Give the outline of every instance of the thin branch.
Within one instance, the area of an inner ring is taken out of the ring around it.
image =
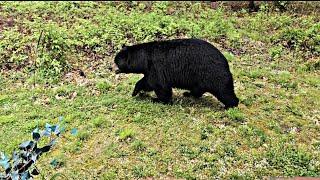
[[[35,67],[34,72],[34,87],[35,89],[36,81],[36,75],[37,65],[37,61],[36,63],[37,57],[34,62],[34,69]],[[36,50],[38,53],[38,49],[40,42],[43,32],[43,30],[41,30],[40,36],[39,36],[37,44]]]

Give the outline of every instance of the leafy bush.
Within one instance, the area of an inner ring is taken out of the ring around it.
[[[300,28],[291,28],[285,29],[276,37],[278,40],[277,42],[281,41],[285,47],[290,48],[288,49],[293,49],[310,51],[317,54],[320,53],[320,36],[318,32],[320,31],[320,23],[317,23],[312,26],[307,29],[307,30]]]
[[[61,27],[54,23],[51,23],[44,27],[44,34],[43,39],[39,42],[41,42],[41,49],[39,53],[39,57],[37,60],[37,66],[38,70],[42,76],[47,77],[59,77],[62,73],[63,72],[68,69],[67,57],[67,53],[69,50],[69,46],[66,40],[68,38],[67,35],[67,31],[65,28]]]
[[[261,41],[271,40],[273,44],[282,44],[290,49],[296,49],[307,50],[313,53],[320,53],[319,23],[312,24],[313,20],[305,28],[302,22],[297,22],[289,15],[273,16],[264,11],[258,12],[255,17],[247,20],[238,19],[232,16],[226,16],[226,11],[222,8],[212,9],[204,3],[194,2],[182,2],[178,3],[170,2],[107,2],[103,3],[83,2],[40,2],[36,4],[26,2],[11,4],[3,3],[4,13],[10,13],[14,17],[23,19],[24,23],[11,29],[5,29],[0,37],[0,61],[3,66],[13,68],[17,67],[24,68],[33,66],[32,50],[38,38],[38,34],[43,30],[44,34],[42,43],[43,47],[38,53],[37,64],[40,75],[49,78],[57,78],[76,64],[70,56],[86,55],[93,61],[107,56],[111,56],[125,44],[129,45],[148,41],[174,38],[191,37],[202,38],[221,43],[228,48],[242,48],[245,42],[244,37]],[[277,7],[287,6],[287,1],[276,1]],[[275,58],[279,55],[279,48],[269,54]],[[281,33],[275,33],[271,36],[267,35],[273,30],[277,30]],[[28,17],[20,16],[25,12],[32,12]],[[296,28],[288,28],[296,23],[300,25]],[[94,13],[90,10],[95,7]],[[26,29],[21,32],[21,28]]]
[[[28,36],[24,36],[15,29],[11,29],[9,30],[5,30],[1,32],[0,37],[0,64],[1,64],[0,68],[3,69],[7,69],[18,68],[26,66],[28,61],[30,60],[29,54],[31,53],[32,41],[32,37]]]
[[[54,125],[46,124],[45,129],[41,131],[37,128],[32,132],[32,136],[33,140],[23,142],[19,146],[19,151],[14,151],[12,157],[8,158],[4,153],[1,153],[0,161],[0,165],[4,168],[6,174],[0,174],[0,179],[29,179],[34,176],[39,174],[39,170],[35,165],[35,163],[42,154],[49,151],[53,146],[56,143],[57,139],[64,130],[60,125]],[[50,139],[48,144],[42,147],[38,147],[41,138],[48,137]]]
[[[73,53],[85,54],[94,58],[100,58],[106,55],[110,56],[120,49],[123,44],[131,44],[145,42],[160,39],[167,39],[181,37],[190,37],[207,38],[211,40],[218,41],[229,34],[233,34],[233,37],[237,37],[237,32],[230,21],[225,19],[223,10],[219,9],[215,11],[202,6],[201,3],[183,3],[182,6],[176,9],[171,9],[175,4],[168,2],[156,2],[148,5],[143,2],[136,2],[129,5],[125,3],[107,3],[103,4],[89,3],[73,3],[69,2],[47,3],[40,3],[34,6],[26,2],[21,4],[15,4],[15,10],[17,14],[28,11],[32,12],[39,15],[25,19],[24,27],[28,29],[33,29],[35,35],[27,35],[16,30],[8,31],[4,31],[3,39],[0,43],[1,48],[0,55],[1,59],[5,59],[4,64],[13,63],[20,64],[24,67],[31,67],[34,60],[30,57],[26,48],[32,49],[38,38],[38,33],[42,31],[44,32],[38,53],[37,66],[41,76],[48,78],[59,78],[60,75],[71,67],[69,54]],[[97,11],[93,13],[84,13],[94,6],[98,6]],[[145,13],[141,12],[141,8],[151,8]],[[59,14],[53,18],[52,14]],[[61,14],[61,10],[66,12]]]

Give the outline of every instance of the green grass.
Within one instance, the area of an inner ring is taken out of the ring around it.
[[[39,125],[43,126],[47,123],[57,123],[60,115],[68,131],[60,138],[52,152],[42,156],[37,164],[41,173],[48,179],[59,172],[71,179],[130,179],[151,177],[155,178],[196,179],[261,179],[265,177],[320,176],[320,101],[319,86],[320,82],[319,61],[319,13],[301,14],[291,10],[282,13],[266,9],[252,14],[242,11],[233,11],[222,8],[215,10],[209,9],[209,4],[189,3],[154,3],[150,9],[148,3],[48,2],[29,3],[25,2],[0,2],[0,46],[0,150],[10,154],[22,141],[30,139],[32,130]],[[182,97],[183,90],[174,89],[174,105],[153,104],[148,96],[154,96],[154,92],[142,97],[131,97],[134,85],[142,75],[116,75],[108,70],[115,54],[124,43],[131,44],[157,39],[168,39],[177,37],[193,37],[204,38],[218,47],[227,58],[235,80],[235,91],[240,100],[239,107],[225,111],[221,103],[208,93],[199,99]],[[44,30],[43,50],[36,51],[36,46],[41,30]],[[37,60],[36,87],[33,86],[34,60]],[[78,128],[78,133],[75,137],[69,133],[73,127]],[[55,159],[59,165],[55,168],[48,163]],[[86,76],[79,76],[78,68],[84,72]]]

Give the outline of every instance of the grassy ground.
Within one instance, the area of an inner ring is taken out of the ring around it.
[[[43,176],[49,178],[59,171],[71,179],[95,179],[171,178],[194,179],[231,178],[260,179],[267,176],[320,176],[320,83],[319,64],[320,43],[319,3],[309,4],[311,10],[303,12],[293,11],[294,7],[288,7],[289,11],[281,13],[277,11],[269,4],[262,6],[262,10],[256,13],[249,13],[245,10],[233,11],[222,8],[210,9],[209,4],[188,3],[107,3],[37,2],[39,3],[0,2],[0,61],[1,65],[0,88],[0,150],[8,154],[23,141],[30,139],[32,130],[38,125],[43,126],[47,123],[58,123],[58,116],[63,116],[67,130],[77,127],[79,133],[74,137],[67,131],[52,151],[39,159],[38,166]],[[116,75],[107,69],[122,44],[132,44],[158,39],[168,39],[177,37],[196,37],[206,39],[219,48],[228,59],[235,81],[235,91],[241,101],[239,107],[225,111],[222,104],[208,93],[198,100],[182,97],[183,90],[174,89],[174,102],[173,106],[151,103],[149,96],[132,98],[130,95],[136,82],[142,75]],[[36,46],[42,29],[44,37],[37,51]],[[53,167],[48,163],[55,158],[59,166]],[[37,62],[37,73],[34,77],[35,61]],[[79,71],[83,71],[86,76],[81,76]]]

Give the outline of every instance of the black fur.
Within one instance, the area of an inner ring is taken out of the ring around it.
[[[140,91],[155,91],[158,98],[156,101],[167,103],[171,102],[172,94],[172,88],[177,88],[191,90],[183,94],[186,96],[192,96],[198,98],[202,96],[205,92],[209,92],[218,98],[227,108],[237,106],[239,101],[234,92],[233,80],[227,60],[219,50],[209,43],[205,41],[197,39],[176,39],[165,41],[157,41],[130,46],[126,46],[116,55],[115,60],[119,73],[140,73],[145,74],[143,78],[137,82],[132,96],[136,96]]]

